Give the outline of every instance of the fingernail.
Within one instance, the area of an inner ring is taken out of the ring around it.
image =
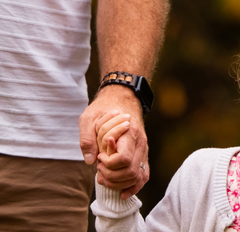
[[[130,114],[125,114],[124,117],[126,119],[130,119]]]
[[[124,122],[121,124],[125,127],[129,127],[130,123],[127,121],[125,122]]]
[[[84,154],[84,159],[86,164],[92,164],[94,162],[94,158],[92,154],[88,153],[90,154]]]

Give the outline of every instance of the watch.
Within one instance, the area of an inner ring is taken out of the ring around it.
[[[135,94],[139,99],[141,103],[144,115],[150,111],[153,102],[154,96],[152,91],[147,81],[144,76],[142,76],[132,75],[126,72],[115,71],[117,72],[112,72],[106,75],[103,79],[99,88],[99,91],[104,87],[108,85],[114,84],[123,85],[133,90]]]

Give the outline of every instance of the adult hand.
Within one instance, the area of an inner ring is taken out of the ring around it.
[[[86,109],[79,119],[80,139],[80,144],[86,163],[89,164],[96,162],[97,158],[101,161],[96,168],[99,170],[98,183],[115,190],[123,190],[121,195],[122,199],[126,199],[140,190],[149,179],[148,152],[147,138],[145,133],[140,102],[129,88],[117,85],[111,85],[103,88],[100,92],[97,97]],[[119,155],[117,156],[109,156],[104,153],[98,154],[96,127],[97,128],[96,122],[105,114],[115,109],[122,113],[131,115],[131,121],[129,130],[125,134],[121,136],[117,142],[117,148]],[[142,161],[146,166],[145,172],[139,165]]]

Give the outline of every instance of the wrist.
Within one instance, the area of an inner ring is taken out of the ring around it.
[[[116,85],[112,84],[114,85],[109,85],[104,87],[101,91],[97,93],[96,98],[96,99],[101,100],[101,104],[114,106],[114,107],[120,111],[120,113],[128,113],[133,112],[136,114],[141,115],[141,119],[142,117],[142,108],[140,100],[137,97],[134,93],[133,90],[125,86],[120,85]]]
[[[109,216],[113,218],[120,218],[125,217],[137,211],[142,205],[141,201],[134,195],[129,198],[125,200],[122,200],[120,196],[121,195],[121,191],[112,190],[105,187],[97,183],[97,176],[96,174],[95,181],[96,200],[98,203],[98,205],[103,212],[108,212]]]
[[[153,99],[154,98],[153,93],[147,81],[144,76],[139,76],[132,74],[130,74],[126,72],[117,71],[115,72],[110,72],[109,74],[105,75],[103,79],[99,88],[99,91],[105,87],[109,85],[121,85],[127,87],[132,90],[136,97],[140,100],[143,112],[145,114],[150,111],[152,105]]]

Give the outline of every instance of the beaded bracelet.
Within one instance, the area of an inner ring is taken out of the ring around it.
[[[104,87],[112,84],[123,85],[132,89],[135,94],[139,99],[142,105],[143,111],[144,115],[145,114],[150,111],[152,105],[153,99],[154,98],[153,93],[147,81],[144,76],[139,76],[130,74],[126,72],[117,71],[115,72],[110,72],[109,74],[105,75],[102,81],[98,90],[98,92]]]
[[[115,72],[110,72],[109,74],[105,75],[103,79],[99,88],[99,92],[104,86],[111,84],[117,84],[128,85],[130,87],[134,87],[140,76],[130,74],[126,72],[123,72],[117,71]]]

